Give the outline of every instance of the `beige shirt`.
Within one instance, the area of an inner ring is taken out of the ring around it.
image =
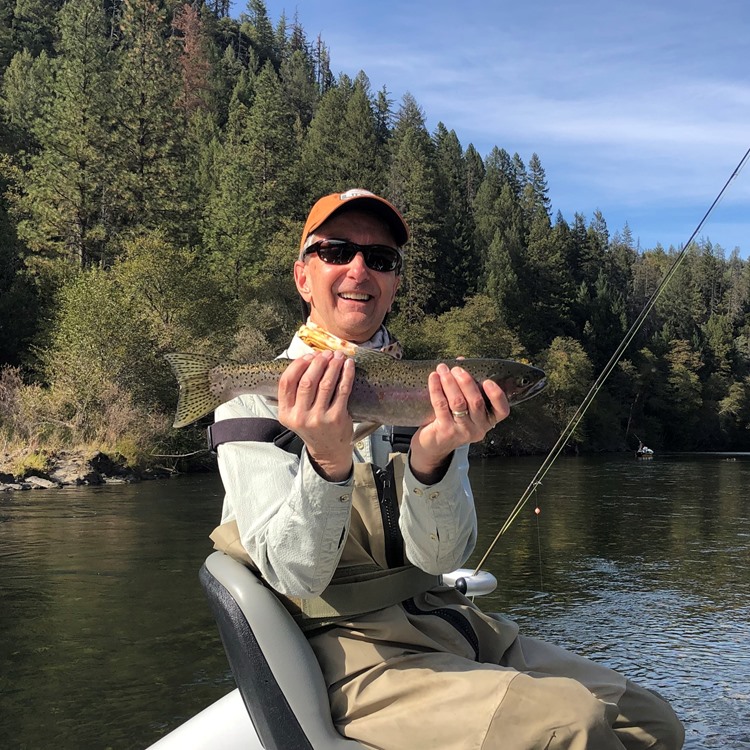
[[[222,444],[218,449],[218,463],[225,490],[222,523],[236,520],[243,545],[267,582],[282,594],[305,598],[319,595],[329,583],[338,564],[350,523],[352,479],[342,483],[327,482],[316,472],[305,450],[300,458],[268,442],[242,441]],[[473,497],[468,479],[468,446],[463,446],[455,452],[444,478],[433,486],[424,485],[414,477],[408,465],[404,475],[400,525],[406,556],[412,564],[431,574],[446,573],[462,565],[474,549],[477,525]],[[241,417],[277,417],[277,408],[260,396],[240,396],[216,409],[216,420]],[[388,428],[382,428],[353,446],[353,461],[386,466],[391,449]],[[296,337],[282,357],[296,358],[312,351]]]

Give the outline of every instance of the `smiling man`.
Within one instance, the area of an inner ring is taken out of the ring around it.
[[[404,748],[539,750],[676,750],[682,746],[683,730],[667,702],[613,671],[557,647],[519,635],[517,625],[499,615],[486,615],[456,590],[441,586],[439,576],[465,564],[476,541],[476,519],[468,472],[468,449],[510,412],[504,392],[490,380],[481,384],[492,406],[488,410],[478,384],[459,366],[439,365],[427,380],[435,419],[419,428],[406,443],[393,437],[404,433],[388,425],[353,445],[353,424],[347,408],[355,364],[339,352],[315,353],[296,335],[283,356],[293,359],[281,379],[275,404],[259,396],[241,396],[216,409],[217,428],[227,418],[248,428],[218,445],[218,462],[226,492],[221,525],[212,534],[216,547],[254,567],[293,611],[319,659],[328,686],[334,723],[340,732],[374,749],[393,750]],[[398,290],[408,227],[395,206],[364,189],[321,197],[308,216],[293,274],[297,289],[309,308],[309,322],[362,347],[400,356],[400,348],[383,323]]]

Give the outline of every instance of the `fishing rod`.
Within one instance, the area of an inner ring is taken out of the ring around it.
[[[663,291],[678,269],[696,237],[730,185],[738,175],[750,157],[750,147],[743,156],[679,253],[656,289],[649,299],[594,383],[547,456],[476,567],[474,574],[478,573],[502,537],[513,523],[548,472],[582,419],[591,403],[617,364],[622,355],[644,323]]]

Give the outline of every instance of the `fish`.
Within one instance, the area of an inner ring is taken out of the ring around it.
[[[512,360],[483,358],[469,359],[412,360],[396,359],[383,352],[358,347],[354,355],[355,367],[354,381],[348,404],[349,412],[354,422],[364,425],[354,436],[359,439],[383,424],[410,427],[418,427],[433,420],[434,414],[428,392],[428,376],[442,361],[450,367],[459,365],[480,383],[486,379],[492,380],[503,389],[510,405],[514,406],[539,394],[547,384],[544,370]],[[165,355],[179,383],[179,397],[173,426],[177,428],[186,426],[209,414],[222,404],[240,395],[253,394],[276,400],[279,380],[292,360],[284,358],[257,362],[241,363],[221,360],[207,355],[174,352]],[[487,408],[491,413],[490,401],[482,390]]]

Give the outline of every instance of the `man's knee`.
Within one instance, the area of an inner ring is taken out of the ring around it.
[[[614,725],[627,750],[645,748],[656,750],[680,750],[684,744],[685,732],[683,726],[669,703],[657,693],[628,681],[625,693],[618,703],[619,715]]]
[[[521,748],[542,747],[552,750],[568,749],[573,750],[608,750],[621,747],[612,730],[612,724],[617,714],[617,707],[599,700],[581,684],[572,679],[559,677],[542,677],[519,674],[512,681],[491,723],[488,740],[484,747],[517,747]]]

